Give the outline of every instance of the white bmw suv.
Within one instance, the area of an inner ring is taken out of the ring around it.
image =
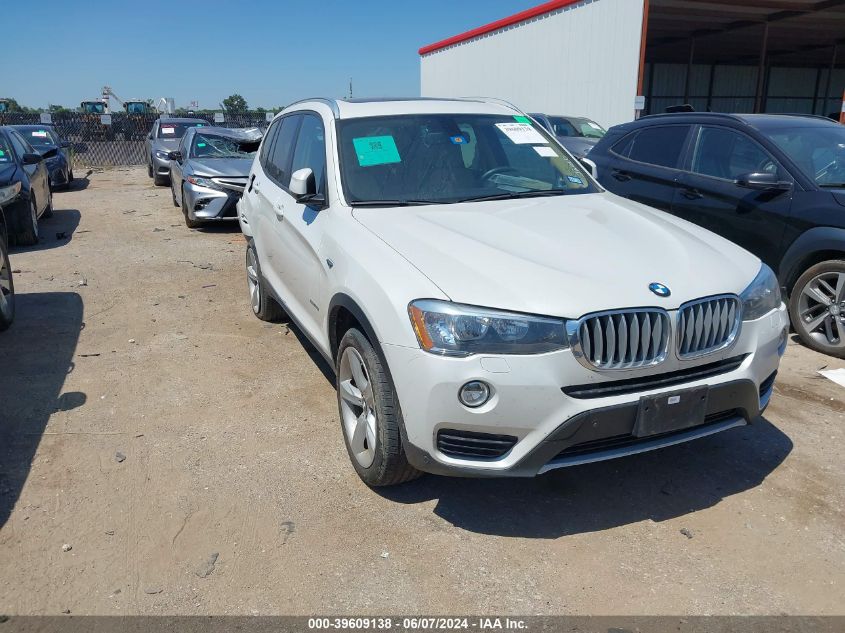
[[[273,120],[263,141],[238,208],[241,227],[248,240],[246,268],[253,312],[262,320],[290,317],[335,369],[342,430],[352,465],[368,485],[398,484],[423,472],[485,476],[532,476],[548,470],[652,450],[751,423],[767,405],[787,336],[787,319],[775,275],[754,256],[720,237],[678,218],[606,192],[544,129],[514,107],[492,100],[311,100],[292,104]]]

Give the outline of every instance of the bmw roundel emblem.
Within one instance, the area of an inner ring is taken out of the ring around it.
[[[665,285],[658,282],[654,282],[649,285],[649,290],[658,296],[662,297],[666,297],[670,296],[671,292],[669,288]]]

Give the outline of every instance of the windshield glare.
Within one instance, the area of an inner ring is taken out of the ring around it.
[[[201,127],[206,124],[202,122],[191,123],[181,122],[166,122],[162,121],[160,125],[158,133],[158,138],[165,139],[181,139],[189,128],[196,127]]]
[[[239,141],[218,135],[195,133],[191,150],[191,157],[207,159],[212,158],[252,158],[259,147],[260,141]]]
[[[823,127],[805,127],[781,128],[774,130],[762,130],[764,134],[783,150],[799,167],[804,173],[822,187],[845,187],[845,126],[825,126]]]
[[[571,194],[588,193],[597,191],[582,169],[560,150],[547,132],[526,117],[502,115],[450,114],[418,114],[350,119],[338,122],[341,174],[347,198],[350,202],[409,202],[450,203],[494,196]]]
[[[593,121],[585,118],[578,118],[572,117],[568,118],[560,117],[548,117],[554,132],[558,136],[568,136],[592,138],[602,138],[606,132],[603,128]]]

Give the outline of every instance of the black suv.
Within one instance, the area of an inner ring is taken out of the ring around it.
[[[808,347],[845,359],[845,126],[821,117],[789,115],[735,115],[708,113],[683,113],[647,116],[633,122],[613,127],[589,154],[601,183],[613,193],[663,210],[718,233],[754,253],[775,270],[787,297],[793,328]]]

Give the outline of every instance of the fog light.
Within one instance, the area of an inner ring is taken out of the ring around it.
[[[459,391],[459,399],[461,403],[468,407],[475,408],[484,404],[490,399],[490,387],[485,383],[481,381],[470,381],[461,387]]]

